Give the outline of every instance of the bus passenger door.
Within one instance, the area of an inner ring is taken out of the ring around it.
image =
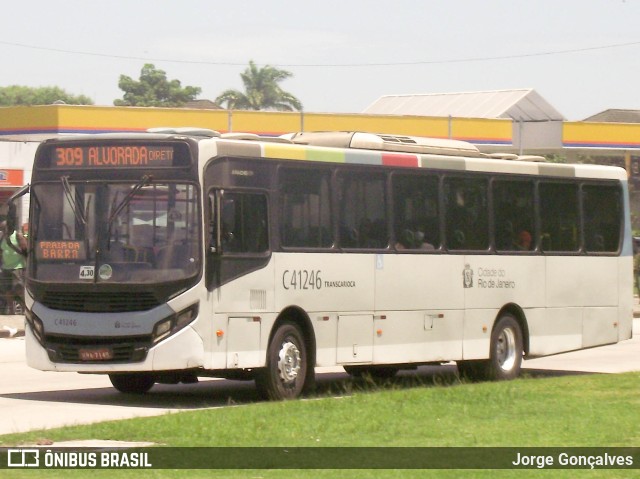
[[[373,359],[373,315],[365,314],[360,315],[339,315],[338,320],[337,351],[336,363],[340,364],[371,363]]]

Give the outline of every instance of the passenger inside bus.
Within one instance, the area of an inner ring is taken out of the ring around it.
[[[518,250],[523,251],[531,251],[532,241],[532,236],[527,230],[523,230],[518,234],[517,243],[516,245]]]
[[[424,232],[418,230],[414,231],[410,229],[404,229],[399,236],[398,240],[396,243],[396,249],[401,250],[412,249],[431,250],[435,249],[434,245],[426,241]]]

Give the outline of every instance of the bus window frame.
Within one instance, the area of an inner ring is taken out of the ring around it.
[[[441,175],[441,186],[442,206],[441,215],[442,219],[443,251],[447,254],[459,254],[490,255],[495,253],[495,247],[491,224],[492,220],[492,212],[491,181],[495,174],[482,172],[467,172],[463,173],[447,171]],[[449,223],[449,208],[447,204],[447,193],[446,188],[447,180],[482,180],[485,184],[485,199],[486,203],[485,207],[487,244],[485,249],[462,248],[454,249],[450,246]]]
[[[581,249],[583,253],[588,256],[620,256],[623,248],[624,234],[625,225],[624,222],[624,191],[620,182],[612,180],[593,180],[589,181],[581,181],[579,193],[580,203],[581,225],[581,232],[582,240]],[[618,201],[619,211],[616,220],[619,226],[618,235],[618,248],[614,251],[593,251],[587,248],[586,231],[586,215],[584,210],[585,202],[584,187],[596,187],[598,186],[605,187],[609,187],[616,190],[618,194]]]
[[[393,168],[389,174],[388,199],[388,207],[389,211],[388,216],[391,223],[391,242],[393,251],[400,254],[440,254],[445,251],[444,242],[444,215],[443,174],[430,170],[425,170],[405,169]],[[436,191],[435,195],[437,210],[436,221],[438,245],[432,249],[422,248],[400,248],[397,246],[400,241],[396,232],[396,223],[398,219],[396,216],[396,197],[395,193],[396,181],[401,178],[424,178],[426,183],[429,179],[434,179]]]
[[[540,245],[540,231],[539,198],[536,178],[520,175],[496,174],[491,174],[489,189],[490,197],[490,207],[491,249],[498,255],[534,255],[542,253]],[[497,211],[496,200],[494,190],[496,183],[528,183],[531,188],[533,207],[531,212],[533,223],[533,231],[529,231],[532,239],[533,246],[530,250],[508,249],[503,249],[498,246],[497,235],[498,224],[496,215]]]
[[[321,252],[325,253],[332,252],[336,253],[341,251],[338,247],[338,234],[337,229],[338,220],[339,202],[335,190],[337,182],[335,167],[321,164],[292,164],[289,162],[279,162],[275,169],[275,191],[273,209],[275,216],[271,230],[274,234],[271,236],[272,242],[277,244],[279,250],[285,252]],[[331,245],[327,246],[295,246],[285,245],[283,239],[283,229],[285,224],[283,207],[284,191],[282,188],[283,171],[288,172],[296,171],[297,172],[305,171],[310,173],[317,172],[326,176],[328,184],[328,190],[329,212],[330,220],[329,231],[331,235]]]
[[[373,168],[365,166],[349,165],[344,167],[338,168],[334,177],[334,200],[337,204],[337,208],[335,212],[338,219],[336,228],[337,228],[336,244],[338,249],[346,253],[371,252],[393,252],[392,243],[392,232],[390,212],[390,202],[389,181],[390,175],[393,169],[383,167],[377,168]],[[368,247],[344,246],[341,231],[341,224],[343,219],[344,205],[345,178],[347,177],[351,180],[355,178],[362,178],[366,173],[371,177],[379,177],[385,192],[382,196],[385,205],[382,209],[384,212],[384,229],[386,236],[386,245],[377,247]]]

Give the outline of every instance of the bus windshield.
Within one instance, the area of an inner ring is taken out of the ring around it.
[[[201,265],[200,238],[200,209],[195,185],[183,183],[154,183],[146,176],[136,182],[119,183],[72,182],[65,176],[59,182],[35,184],[32,188],[33,209],[31,270],[33,280],[66,283],[155,283],[185,279],[198,273]]]

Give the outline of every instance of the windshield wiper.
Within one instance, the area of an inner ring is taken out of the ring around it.
[[[137,192],[142,188],[147,185],[151,183],[152,179],[152,175],[144,175],[138,183],[133,186],[133,187],[116,207],[114,208],[109,217],[108,222],[107,238],[110,239],[112,226],[114,221],[117,217],[122,211],[131,201]]]
[[[79,199],[74,197],[71,187],[69,183],[69,176],[62,176],[61,179],[62,184],[66,199],[73,212],[76,219],[78,221],[85,225],[87,224],[86,217]]]

